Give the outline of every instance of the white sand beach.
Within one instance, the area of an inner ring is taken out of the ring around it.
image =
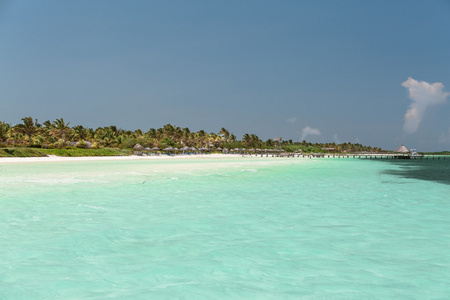
[[[42,162],[56,162],[79,161],[96,161],[119,160],[172,160],[176,159],[215,158],[230,158],[243,157],[239,154],[206,154],[202,155],[175,155],[171,156],[167,155],[151,156],[138,156],[134,155],[128,156],[97,156],[75,157],[64,157],[52,155],[45,157],[0,157],[0,164],[5,163],[19,163]],[[250,155],[245,155],[246,157],[250,157]],[[254,154],[252,157],[256,157]]]

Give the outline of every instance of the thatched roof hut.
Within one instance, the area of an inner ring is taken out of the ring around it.
[[[402,145],[395,150],[393,151],[396,153],[410,153],[410,150],[408,149],[403,145]]]
[[[144,147],[138,143],[139,144],[137,144],[132,148],[137,151],[141,151],[144,150]]]

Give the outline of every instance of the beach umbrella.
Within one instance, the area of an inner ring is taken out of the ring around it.
[[[193,151],[198,151],[198,149],[194,147],[190,147],[190,150]]]
[[[172,147],[168,147],[163,149],[165,151],[171,151],[174,149]]]
[[[190,148],[186,146],[183,147],[179,150],[183,151],[183,153],[190,150]]]
[[[161,149],[157,147],[153,147],[153,148],[150,149],[154,151],[158,151]]]
[[[221,151],[223,149],[220,147],[215,150]]]
[[[144,149],[147,151],[151,150],[151,148],[147,147]]]

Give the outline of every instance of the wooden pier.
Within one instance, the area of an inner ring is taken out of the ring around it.
[[[320,153],[312,154],[290,153],[256,153],[255,156],[268,157],[279,157],[292,158],[296,157],[309,158],[326,158],[359,159],[366,159],[403,160],[450,160],[450,155],[425,155],[415,156],[400,154],[393,153],[385,154],[326,154]],[[247,155],[253,156],[249,152]],[[242,156],[246,156],[243,153]]]

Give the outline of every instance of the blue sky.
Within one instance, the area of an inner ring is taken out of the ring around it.
[[[217,132],[224,126],[240,138],[245,133],[255,133],[263,139],[278,137],[299,141],[302,137],[311,142],[356,142],[392,150],[401,144],[424,151],[450,149],[450,97],[445,94],[450,91],[450,1],[149,1],[20,1],[0,1],[0,120],[13,124],[20,123],[22,117],[31,116],[42,122],[62,117],[74,126],[80,124],[90,127],[114,125],[129,130],[156,128],[168,123],[197,130]],[[420,83],[442,83],[442,101],[425,106],[415,131],[404,129],[404,117],[414,100],[410,98],[409,88],[401,85],[410,77]]]

